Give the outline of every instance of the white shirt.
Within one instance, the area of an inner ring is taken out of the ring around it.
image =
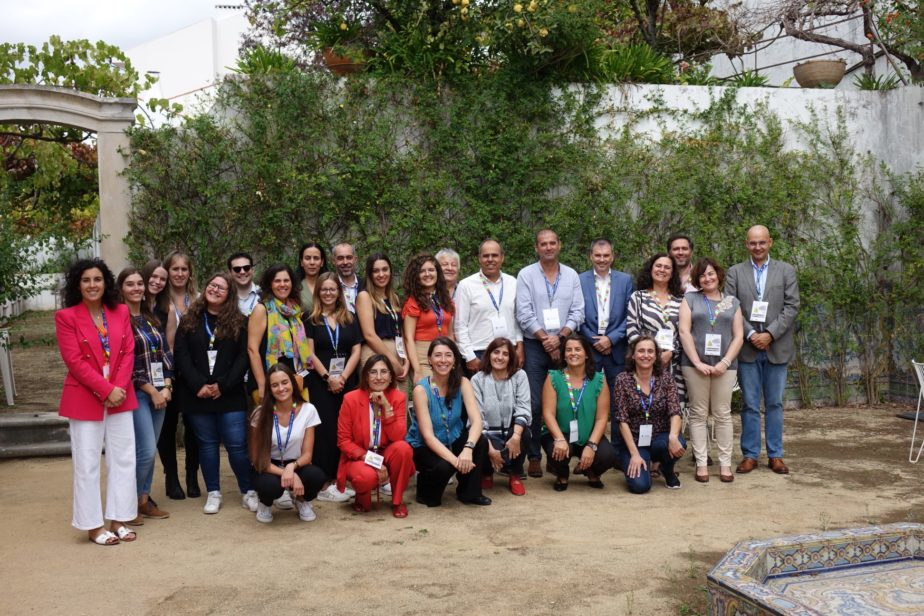
[[[343,279],[338,276],[338,280],[343,291],[345,301],[350,312],[355,314],[356,309],[355,308],[356,299],[359,291],[360,282],[358,276],[354,274],[354,279],[355,281],[353,285],[349,285],[343,281]]]
[[[292,428],[287,447],[280,457],[280,444],[277,438],[277,433],[274,425],[272,432],[271,459],[279,460],[294,460],[301,456],[302,445],[306,431],[310,428],[319,425],[321,421],[315,406],[309,403],[303,403],[292,423]],[[280,425],[279,432],[283,445],[285,445],[289,427]]]
[[[609,318],[611,291],[611,270],[608,270],[606,274],[602,278],[594,269],[594,283],[597,302],[597,311],[598,315],[597,332],[600,335],[605,334]]]
[[[255,305],[259,300],[260,288],[252,281],[250,290],[246,296],[242,297],[238,295],[237,299],[240,312],[246,317],[249,317]]]
[[[517,282],[513,276],[502,273],[497,282],[491,282],[480,271],[458,282],[455,303],[456,311],[453,319],[457,343],[466,361],[477,359],[475,351],[484,351],[495,337],[494,321],[499,317],[503,323],[506,331],[506,337],[516,344],[522,340],[522,334],[515,315],[516,291]]]

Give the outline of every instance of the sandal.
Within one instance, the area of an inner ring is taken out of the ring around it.
[[[104,530],[98,533],[95,537],[88,537],[88,540],[92,543],[102,546],[107,546],[118,545],[120,542],[119,538],[115,534],[108,530]]]
[[[567,490],[568,486],[568,479],[564,478],[557,478],[553,486],[553,490],[560,492]]]
[[[406,518],[408,515],[408,511],[407,506],[403,504],[392,505],[393,513],[394,518]]]
[[[605,487],[599,476],[593,475],[589,472],[585,472],[588,478],[588,483],[587,485],[591,487],[597,489],[601,489]]]
[[[137,540],[137,535],[134,531],[123,524],[115,529],[111,529],[109,532],[117,534],[118,539],[124,542],[131,542]]]

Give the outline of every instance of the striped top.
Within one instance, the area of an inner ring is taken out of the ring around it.
[[[630,297],[628,304],[627,329],[627,339],[630,343],[643,333],[655,337],[660,329],[671,329],[673,333],[673,348],[660,350],[672,350],[673,354],[670,366],[670,372],[674,377],[678,396],[681,402],[686,402],[686,390],[680,367],[680,362],[682,349],[679,334],[679,311],[682,297],[672,296],[668,302],[663,308],[658,302],[654,294],[648,290],[636,290]]]

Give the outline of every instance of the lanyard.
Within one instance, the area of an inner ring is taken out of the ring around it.
[[[292,358],[296,373],[302,371],[302,360],[300,356],[299,350],[295,334],[297,332],[298,324],[297,318],[295,325],[292,324],[292,319],[284,315],[283,315],[288,326],[288,331],[292,345]],[[322,317],[325,321],[326,325],[326,317]]]
[[[209,350],[213,350],[215,339],[215,335],[211,329],[209,325],[207,314],[203,314],[204,325],[206,332],[209,337]]]
[[[101,345],[102,346],[105,360],[105,364],[109,364],[111,352],[110,343],[110,339],[108,331],[108,325],[105,313],[105,309],[101,307],[100,314],[102,324],[97,324],[94,319],[94,322]]]
[[[335,327],[332,332],[326,316],[321,316],[334,351],[334,355],[338,356],[339,343],[340,337],[340,328],[339,323],[335,323]]]
[[[450,432],[448,412],[450,411],[448,400],[440,396],[438,387],[431,382],[430,385],[434,396],[437,400],[440,412],[441,418],[446,434],[447,443],[449,442],[450,436]]]
[[[158,342],[161,339],[159,334],[149,320],[141,316],[144,324],[145,322],[154,336],[150,337],[143,326],[139,326],[137,329],[147,343],[152,353],[157,356],[159,347]]]
[[[568,390],[573,419],[577,419],[578,409],[580,405],[588,383],[587,377],[584,378],[582,386],[578,396],[577,401],[575,401],[574,390],[566,373],[565,378]]]
[[[499,299],[495,300],[494,296],[490,288],[488,279],[483,273],[479,272],[483,284],[496,311],[500,316],[501,307],[503,302],[504,290],[504,285],[502,276],[499,280],[501,286],[500,287]]]
[[[382,420],[381,411],[376,409],[374,404],[370,401],[369,405],[370,413],[370,418],[372,421],[372,430],[371,447],[373,451],[378,451],[381,440]]]
[[[654,379],[652,375],[649,384],[649,393],[646,401],[645,397],[637,380],[636,381],[636,391],[638,392],[641,409],[645,415],[645,420],[648,424],[653,400],[653,393]]]
[[[277,440],[277,446],[280,452],[280,462],[284,462],[285,453],[287,449],[293,428],[295,413],[293,404],[293,410],[290,411],[290,415],[285,442],[283,446],[278,416],[275,412],[275,407],[274,410],[274,424]]]
[[[670,325],[670,295],[667,302],[663,306],[658,300],[657,295],[652,291],[647,292],[661,314],[662,323],[666,327]]]
[[[388,298],[383,298],[383,304],[385,305],[387,313],[389,314],[394,322],[396,337],[401,335],[399,318],[397,313],[392,307]]]
[[[755,272],[755,286],[757,291],[758,299],[762,301],[763,299],[763,286],[762,277],[764,272],[765,272],[770,260],[769,255],[763,265],[759,267],[752,261],[752,266]]]
[[[594,275],[595,289],[598,302],[598,330],[603,329],[601,333],[605,332],[607,322],[603,318],[603,312],[605,308],[608,312],[609,304],[609,299],[611,291],[611,279],[609,274],[602,282]]]
[[[718,317],[722,310],[717,311],[713,308],[712,304],[708,298],[703,293],[703,298],[707,309],[710,326],[714,329]],[[724,298],[724,294],[720,297],[719,304]]]
[[[442,328],[444,320],[444,311],[440,305],[437,299],[437,295],[435,293],[431,297],[432,305],[436,320],[436,324],[439,334],[442,335]]]
[[[553,301],[558,288],[559,284],[561,280],[561,271],[559,266],[559,270],[556,277],[554,284],[550,285],[547,278],[543,272],[543,278],[545,285],[549,302],[550,309],[553,306]]]
[[[182,316],[188,309],[190,300],[188,293],[184,295],[184,311],[185,312],[181,313],[177,307],[175,302],[171,301],[172,306],[175,313],[177,323],[178,325]]]

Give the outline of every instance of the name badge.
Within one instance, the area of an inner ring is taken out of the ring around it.
[[[217,350],[208,350],[207,352],[209,373],[210,375],[213,373],[217,358],[218,352]]]
[[[163,388],[166,384],[164,374],[163,363],[161,362],[151,362],[151,369],[152,385],[156,388]]]
[[[769,304],[769,302],[756,300],[753,301],[749,320],[753,322],[758,322],[762,323],[766,321]]]
[[[569,434],[569,443],[577,443],[579,438],[579,431],[578,422],[576,419],[570,421]]]
[[[491,318],[492,332],[494,338],[501,337],[508,337],[506,322],[500,316],[495,316]]]
[[[674,347],[674,333],[673,329],[667,328],[658,329],[656,336],[656,344],[663,351],[670,350],[668,351],[673,351]]]
[[[399,359],[407,359],[407,355],[403,339],[401,336],[396,336],[394,340],[396,348],[396,353]]]
[[[721,356],[721,351],[722,338],[721,334],[713,334],[707,333],[705,336],[705,356]]]
[[[304,369],[297,372],[297,375],[303,379],[304,379],[308,376],[309,372],[309,370],[308,369]]]
[[[373,468],[377,469],[377,470],[382,468],[384,461],[384,456],[381,455],[372,451],[367,451],[365,458],[365,463]]]
[[[330,362],[328,370],[330,377],[339,377],[343,373],[345,369],[346,359],[345,357],[333,357]]]
[[[547,332],[558,332],[561,328],[560,318],[558,309],[554,308],[543,309],[543,318],[544,330]]]
[[[651,445],[652,433],[653,428],[652,424],[644,424],[639,426],[639,432],[638,447],[648,447]]]
[[[103,377],[103,378],[107,380],[109,379],[110,371],[110,366],[108,362],[103,365],[102,373]]]

